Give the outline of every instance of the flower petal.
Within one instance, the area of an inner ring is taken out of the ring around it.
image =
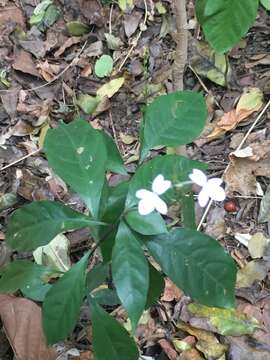
[[[167,204],[157,195],[156,196],[153,203],[156,210],[163,215],[167,214],[168,210]]]
[[[162,174],[158,174],[153,181],[152,186],[152,191],[157,194],[160,195],[167,191],[171,186],[171,181],[167,180],[165,180],[163,175]]]
[[[207,181],[207,177],[202,171],[197,169],[193,169],[193,173],[189,175],[189,178],[196,184],[202,187],[206,185]]]
[[[138,204],[138,211],[140,215],[147,215],[154,211],[155,210],[155,206],[154,203],[147,198],[143,198],[145,199],[140,200]]]
[[[212,199],[216,201],[221,201],[225,200],[226,196],[226,194],[224,190],[221,186],[213,186],[212,189],[210,196],[211,198]]]
[[[151,191],[144,189],[139,189],[141,190],[136,191],[136,197],[140,199],[147,198],[147,197],[151,197],[152,193],[153,194]]]
[[[208,183],[208,185],[212,187],[213,186],[220,186],[223,182],[224,181],[220,178],[212,178],[210,179],[209,179],[207,183]]]
[[[200,192],[198,198],[199,205],[202,207],[205,207],[209,200],[209,196],[208,191],[207,191],[203,188]]]

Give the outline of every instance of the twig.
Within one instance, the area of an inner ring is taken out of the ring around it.
[[[110,9],[109,20],[109,33],[111,36],[112,32],[112,15],[114,4],[112,4]]]
[[[66,66],[57,76],[48,82],[39,86],[28,89],[22,89],[26,92],[30,92],[35,91],[50,85],[60,78],[77,60],[80,56],[86,47],[87,42],[86,40],[83,46],[77,56],[73,59],[71,63]],[[0,90],[0,93],[5,93],[15,91],[12,89],[8,90]]]
[[[113,134],[114,139],[118,149],[120,151],[119,143],[118,140],[115,128],[113,121],[112,114],[110,110],[109,112],[109,121]]]
[[[118,69],[118,72],[120,72],[125,64],[127,60],[130,56],[134,49],[137,45],[140,38],[143,32],[146,25],[146,23],[148,15],[148,9],[146,0],[144,0],[145,12],[144,16],[144,20],[140,31],[137,36],[133,41],[133,43],[127,54],[124,59],[120,65]]]
[[[243,139],[237,148],[236,151],[240,150],[244,144],[250,134],[261,118],[267,110],[270,105],[270,100],[269,100],[258,116],[253,123],[250,128],[247,132]],[[198,226],[197,225],[197,230],[199,231],[210,209],[213,202],[213,200],[211,199],[206,208],[203,214]],[[222,178],[223,178],[228,169],[230,165],[230,163],[229,163],[224,171]]]
[[[173,67],[173,87],[174,91],[183,90],[183,78],[185,67],[187,60],[188,35],[186,27],[187,22],[186,5],[186,0],[174,0],[174,7],[176,22],[176,31],[177,29],[176,38],[176,46],[174,62]]]
[[[199,82],[202,87],[206,93],[212,96],[213,96],[214,101],[218,108],[222,110],[223,110],[216,99],[213,95],[212,93],[207,87],[198,74],[194,68],[189,64],[188,66],[193,73],[195,75]]]
[[[22,161],[38,153],[43,149],[40,148],[36,150],[35,150],[19,159],[1,168],[0,171],[2,171]]]

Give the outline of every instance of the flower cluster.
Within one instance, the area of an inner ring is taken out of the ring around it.
[[[155,210],[163,215],[167,214],[168,208],[166,203],[160,197],[160,195],[164,194],[172,185],[171,181],[165,180],[163,175],[159,174],[153,181],[152,186],[152,191],[141,189],[136,192],[136,197],[140,200],[138,204],[138,212],[142,215],[147,215],[151,213]],[[222,178],[213,178],[208,180],[206,175],[202,171],[197,169],[193,169],[193,173],[189,175],[190,180],[194,183],[198,185],[202,188],[198,196],[198,202],[201,207],[205,207],[209,200],[210,199],[217,201],[222,201],[225,199],[226,195],[224,190],[221,186],[222,182]]]

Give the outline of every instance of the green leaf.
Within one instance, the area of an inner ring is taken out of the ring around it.
[[[27,288],[41,283],[43,278],[52,273],[51,269],[44,266],[38,265],[34,263],[27,260],[17,260],[10,263],[4,267],[0,269],[0,293],[12,293],[20,289],[25,287]]]
[[[71,21],[66,24],[67,31],[68,31],[70,35],[75,36],[80,36],[85,34],[89,32],[90,32],[90,27],[86,24],[83,23],[79,21]]]
[[[260,0],[261,3],[266,9],[270,11],[270,0]]]
[[[199,23],[202,25],[206,38],[212,47],[218,52],[225,52],[229,50],[239,42],[241,38],[245,35],[255,20],[258,8],[258,0],[214,0],[196,0],[196,12]]]
[[[155,99],[151,104],[146,107],[141,132],[141,160],[143,160],[151,148],[159,145],[176,147],[176,146],[190,143],[200,134],[204,127],[207,114],[207,111],[204,99],[201,94],[188,91],[182,91],[160,96]]]
[[[216,328],[215,330],[218,334],[226,336],[240,336],[244,335],[253,334],[255,330],[259,328],[260,326],[259,322],[254,318],[250,317],[246,314],[242,313],[238,310],[234,309],[224,309],[209,307],[203,305],[191,303],[187,307],[189,312],[194,316],[195,315],[196,317],[209,319],[210,324]]]
[[[154,268],[150,263],[149,265],[149,287],[147,296],[147,300],[145,308],[146,309],[150,308],[157,301],[161,295],[163,291],[165,286],[165,282],[163,277],[161,273]]]
[[[48,292],[45,298],[42,309],[43,321],[43,327],[49,344],[53,344],[66,338],[73,330],[78,319],[82,302],[85,295],[86,275],[86,270],[88,262],[89,252],[83,256],[81,260],[77,263],[56,282]]]
[[[90,210],[94,217],[98,216],[98,211],[101,194],[104,182],[107,159],[106,149],[102,137],[98,131],[96,131],[86,122],[82,120],[76,120],[69,124],[61,124],[57,129],[49,129],[45,141],[44,148],[50,165],[59,176],[73,188],[77,192],[78,192]]]
[[[149,284],[149,271],[148,264],[143,251],[139,242],[129,228],[124,222],[121,222],[118,229],[113,250],[112,259],[112,274],[116,290],[119,297],[130,318],[133,330],[135,330],[137,324],[143,312],[146,303]]]
[[[99,241],[100,239],[107,238],[100,245],[103,261],[107,262],[111,260],[112,252],[118,227],[119,219],[124,210],[127,192],[128,190],[128,182],[123,182],[118,185],[114,187],[107,187],[108,194],[105,196],[103,196],[103,201],[101,205],[101,209],[100,218],[106,223],[110,225],[104,226],[98,228],[98,232],[95,237],[96,241]]]
[[[96,61],[95,68],[95,73],[98,77],[102,78],[110,75],[112,71],[113,67],[113,59],[108,55],[103,55]]]
[[[212,306],[228,308],[234,307],[235,302],[234,295],[234,291],[236,276],[236,267],[233,260],[223,249],[217,241],[206,235],[194,230],[175,228],[167,235],[161,235],[146,242],[145,244],[154,258],[159,264],[164,272],[173,282],[195,301],[208,306]]]
[[[33,250],[40,246],[46,245],[58,234],[65,231],[100,225],[102,223],[94,221],[89,217],[77,212],[70,208],[60,203],[45,200],[31,203],[24,206],[14,212],[8,224],[6,242],[11,248],[21,250],[28,251]]]
[[[106,279],[109,275],[109,266],[108,264],[103,262],[95,266],[92,270],[87,273],[86,282],[87,290],[90,292],[97,288],[98,287],[105,282]]]
[[[46,295],[52,286],[51,284],[45,284],[42,282],[38,283],[40,284],[29,285],[26,287],[20,289],[24,297],[25,297],[38,302],[43,302],[46,296]]]
[[[137,210],[131,210],[133,211],[129,211],[126,215],[125,218],[130,227],[137,232],[144,235],[153,235],[167,233],[167,228],[165,223],[162,217],[159,213],[155,212],[149,214],[144,216],[140,215]]]
[[[100,97],[97,96],[97,97],[86,94],[82,94],[78,96],[76,100],[76,104],[87,114],[91,114],[95,111],[97,107],[100,102]]]
[[[118,297],[115,289],[106,288],[103,288],[99,289],[95,290],[97,291],[92,292],[92,295],[100,305],[115,306],[120,304],[120,301]]]
[[[108,169],[112,171],[113,172],[124,175],[128,175],[125,169],[124,163],[120,153],[115,143],[111,137],[104,132],[101,132],[104,141],[107,149],[108,158],[107,165]]]
[[[56,22],[59,17],[59,11],[57,7],[53,4],[46,9],[43,19],[43,22],[46,27],[50,27],[51,26]]]
[[[266,191],[262,199],[260,204],[260,208],[258,218],[258,222],[261,223],[262,223],[270,221],[270,186],[268,186]]]
[[[102,309],[93,298],[88,298],[91,305],[91,315],[93,336],[93,340],[94,356],[95,360],[138,360],[139,356],[139,352],[133,339],[129,335],[127,331],[113,318]]]
[[[179,155],[167,155],[163,156],[157,156],[153,159],[142,165],[138,168],[135,174],[130,181],[129,189],[127,197],[126,206],[127,208],[131,208],[137,205],[139,200],[136,196],[136,191],[143,188],[151,191],[151,186],[153,181],[157,175],[162,174],[166,180],[171,180],[173,184],[189,181],[189,176],[194,168],[204,170],[206,169],[207,165],[197,161],[191,160]],[[164,195],[160,196],[169,204],[176,200],[181,201],[181,197],[184,192],[190,191],[192,185],[187,185],[180,188],[170,188]]]
[[[180,209],[182,217],[182,222],[185,228],[196,229],[195,209],[195,204],[193,194],[191,193],[186,192],[181,195],[181,209]]]

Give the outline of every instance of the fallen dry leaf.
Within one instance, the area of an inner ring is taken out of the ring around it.
[[[252,236],[248,243],[248,249],[250,254],[253,259],[258,258],[262,258],[265,253],[268,241],[264,234],[258,232]]]
[[[126,14],[124,17],[124,27],[126,35],[128,38],[132,35],[134,34],[137,29],[142,18],[142,13],[137,11],[135,11],[131,13],[133,14]]]
[[[15,58],[13,65],[12,65],[14,69],[22,72],[25,73],[32,75],[36,77],[40,77],[40,75],[37,70],[34,62],[31,55],[27,52],[21,49],[22,50],[17,50],[16,49],[14,58]]]
[[[163,296],[161,298],[162,301],[166,301],[169,302],[175,300],[177,301],[182,297],[183,293],[169,278],[165,278],[165,287]]]
[[[263,104],[263,94],[260,89],[256,88],[249,88],[240,98],[238,103],[236,109],[230,111],[226,113],[217,121],[215,125],[216,125],[212,131],[207,137],[213,139],[221,136],[228,131],[232,130],[238,126],[238,124],[247,118],[255,112],[260,110]]]
[[[270,263],[262,260],[252,260],[243,268],[239,270],[238,269],[237,276],[236,287],[238,288],[251,286],[255,281],[262,281],[265,277],[270,269]]]
[[[228,348],[224,345],[219,343],[217,339],[212,333],[205,330],[198,329],[185,323],[181,321],[177,323],[177,328],[183,330],[196,337],[198,341],[197,342],[195,346],[200,351],[207,357],[205,358],[213,358],[215,359],[222,356]]]
[[[178,354],[175,350],[172,345],[168,340],[165,339],[161,339],[158,341],[161,347],[170,360],[177,360],[178,358]]]
[[[256,176],[263,176],[270,177],[270,140],[266,140],[260,143],[254,143],[249,146],[252,150],[252,156],[244,157],[237,157],[234,152],[230,156],[230,165],[228,169],[224,175],[224,180],[226,184],[227,191],[231,192],[236,191],[243,195],[247,195],[256,194],[257,187],[256,184]]]
[[[0,294],[0,317],[2,321],[6,335],[18,360],[54,360],[58,357],[54,350],[48,347],[43,333],[41,311],[40,307],[33,302],[27,299],[14,297],[9,295]]]
[[[74,36],[69,38],[68,38],[58,50],[54,53],[54,57],[57,58],[61,56],[65,51],[65,50],[69,48],[75,44],[80,43],[81,39],[82,38]]]
[[[181,354],[179,358],[179,360],[201,360],[201,356],[199,352],[195,349],[188,349],[181,353]]]
[[[23,13],[18,7],[14,6],[8,6],[4,8],[1,8],[0,15],[0,26],[1,26],[8,22],[13,22],[19,25],[23,28],[25,28],[25,20],[23,14]]]

